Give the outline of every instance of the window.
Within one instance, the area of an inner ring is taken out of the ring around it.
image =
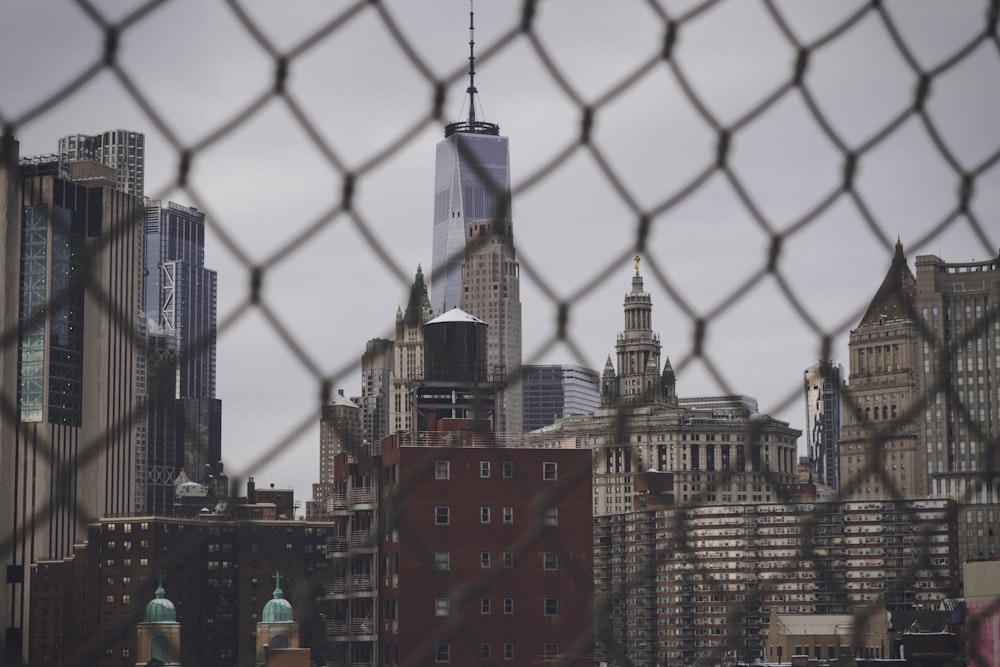
[[[553,616],[558,615],[559,609],[559,603],[558,598],[544,598],[544,616]]]
[[[481,643],[481,659],[485,661],[486,660],[490,660],[492,657],[492,648],[490,643]]]
[[[482,551],[481,554],[481,568],[489,568],[491,565],[491,556],[489,551]]]
[[[546,643],[544,646],[544,652],[546,660],[556,658],[559,654],[559,643]]]
[[[480,461],[480,478],[490,478],[490,461]]]
[[[445,663],[450,662],[450,644],[438,644],[435,651],[435,662],[440,663]]]
[[[513,614],[514,610],[514,598],[510,597],[505,597],[503,604],[503,612],[505,615],[509,615]]]
[[[543,564],[544,570],[553,571],[558,569],[558,554],[555,552],[545,552],[543,556]]]
[[[491,598],[481,598],[481,614],[486,615],[491,614],[492,609],[491,602]]]
[[[508,569],[513,568],[514,560],[513,556],[513,552],[505,551],[503,554],[503,567]]]
[[[491,511],[489,506],[482,506],[480,510],[480,519],[481,523],[486,524],[490,524],[491,515]]]
[[[511,661],[514,657],[514,643],[504,643],[504,660]]]
[[[435,506],[435,525],[450,525],[450,508],[447,506]]]
[[[435,616],[448,616],[450,612],[450,598],[435,598]]]
[[[513,477],[514,468],[513,461],[503,461],[503,477],[506,479],[512,479]]]
[[[440,480],[446,480],[450,479],[450,461],[444,460],[437,460],[435,463],[435,479]]]
[[[435,552],[435,569],[445,571],[450,570],[450,552]]]
[[[544,511],[543,520],[544,525],[550,526],[554,526],[558,525],[558,507],[546,507]]]
[[[503,524],[513,524],[514,520],[514,508],[511,506],[504,506],[503,509]]]
[[[548,481],[553,481],[557,479],[557,462],[543,462],[543,480]]]

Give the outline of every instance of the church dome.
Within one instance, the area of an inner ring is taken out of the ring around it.
[[[279,582],[274,590],[272,599],[265,604],[262,615],[262,622],[267,623],[284,623],[293,621],[293,612],[292,607],[288,600],[284,599],[282,590]]]
[[[146,606],[144,617],[144,622],[151,623],[176,623],[176,611],[173,603],[165,597],[165,593],[161,581],[155,592],[155,597]]]

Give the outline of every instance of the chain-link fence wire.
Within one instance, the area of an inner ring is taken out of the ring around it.
[[[863,3],[806,41],[792,28],[780,3],[763,1],[762,7],[795,55],[777,84],[732,120],[724,121],[699,92],[678,52],[687,31],[728,3],[699,2],[675,11],[650,0],[647,4],[661,24],[662,40],[643,62],[618,77],[613,86],[594,98],[576,88],[536,28],[537,15],[546,3],[524,2],[518,22],[478,50],[477,61],[484,64],[515,48],[526,48],[554,83],[551,92],[576,107],[580,119],[577,134],[520,180],[511,195],[515,208],[519,199],[541,191],[576,157],[585,156],[597,167],[609,188],[634,219],[633,243],[589,272],[577,290],[564,296],[547,283],[545,270],[521,254],[521,273],[536,286],[556,314],[541,344],[524,359],[527,364],[562,344],[585,364],[580,332],[572,330],[574,304],[618,273],[635,252],[643,256],[645,272],[691,324],[690,346],[673,364],[678,374],[699,363],[724,393],[735,393],[705,344],[709,330],[765,280],[773,280],[796,317],[815,337],[822,359],[832,358],[834,341],[858,323],[867,305],[867,299],[834,326],[824,326],[794,289],[778,261],[787,255],[788,242],[838,205],[849,204],[884,248],[892,248],[891,221],[879,219],[859,183],[860,168],[883,145],[915,121],[936,149],[936,159],[959,185],[952,207],[920,238],[908,241],[908,248],[923,249],[957,226],[968,229],[990,256],[996,251],[992,229],[973,205],[978,187],[1000,160],[1000,146],[992,146],[975,165],[960,158],[927,105],[935,88],[973,57],[997,57],[997,2],[981,6],[981,29],[968,37],[952,41],[945,56],[923,65],[899,28],[900,6],[879,2]],[[15,117],[0,108],[4,134],[18,134],[105,74],[114,78],[175,153],[179,170],[165,192],[180,190],[206,215],[207,224],[226,250],[243,267],[247,296],[218,323],[218,341],[224,347],[228,333],[254,314],[259,315],[316,384],[322,405],[332,397],[332,388],[357,375],[359,353],[328,374],[264,294],[275,268],[295,262],[298,254],[328,228],[346,219],[381,262],[380,269],[408,285],[411,270],[396,263],[380,231],[385,221],[368,218],[354,205],[358,185],[404,150],[418,133],[447,119],[447,89],[468,75],[465,62],[441,78],[423,58],[388,4],[361,1],[348,5],[291,48],[280,50],[253,16],[234,0],[226,4],[242,28],[272,62],[273,76],[257,97],[192,144],[182,140],[170,119],[142,92],[134,73],[122,65],[121,41],[135,25],[156,19],[164,1],[147,2],[119,20],[109,20],[97,5],[83,1],[76,3],[104,35],[104,52],[70,81],[53,87],[34,107]],[[341,180],[339,203],[305,224],[293,238],[275,248],[251,248],[240,237],[237,223],[218,213],[199,187],[192,166],[275,102],[282,104]],[[342,34],[352,23],[374,14],[406,56],[432,99],[425,113],[352,167],[287,86],[291,66],[311,49]],[[690,174],[681,186],[662,192],[654,203],[645,206],[594,135],[595,124],[613,103],[619,102],[653,73],[666,70],[688,106],[716,138],[712,156],[683,157]],[[707,311],[684,293],[649,246],[650,235],[714,178],[721,178],[752,221],[771,242],[752,275],[733,283],[723,299]],[[840,176],[806,212],[789,220],[771,213],[755,199],[743,173],[732,165],[733,147],[744,133],[790,98],[807,107],[808,116],[842,160]],[[818,55],[873,21],[884,29],[895,52],[906,63],[913,96],[863,141],[853,142],[839,133],[809,79],[810,65]],[[938,390],[950,391],[970,429],[985,443],[980,478],[987,485],[997,476],[998,443],[973,420],[943,375],[898,422],[918,415]],[[252,471],[273,462],[315,425],[314,416],[286,425],[285,434],[245,468]],[[895,421],[873,435],[867,467],[893,498],[900,495],[880,463],[880,446],[892,435]],[[798,383],[773,404],[778,411],[801,401],[801,387]],[[963,340],[974,340],[997,322],[995,309]],[[4,418],[16,418],[15,396],[3,396]],[[458,595],[470,600],[483,582],[473,582]],[[87,443],[84,456],[99,456],[100,442]],[[588,655],[589,640],[583,639],[575,654]],[[917,557],[913,571],[927,563],[928,553]],[[9,341],[19,334],[12,328],[2,334]],[[4,536],[4,551],[11,549],[11,537]],[[627,650],[615,654],[631,661]],[[697,549],[686,550],[698,561]]]

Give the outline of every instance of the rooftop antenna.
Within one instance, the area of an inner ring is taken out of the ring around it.
[[[445,138],[449,137],[458,132],[499,136],[499,125],[477,119],[475,104],[478,93],[475,83],[475,67],[474,14],[473,0],[470,0],[469,51],[469,84],[467,90],[469,109],[467,119],[449,123],[445,127]]]
[[[468,121],[471,128],[476,123],[475,105],[475,96],[477,92],[474,81],[475,74],[474,37],[474,11],[473,0],[470,0],[470,24],[469,28],[470,34],[469,45],[470,49],[469,60],[469,86],[467,90],[469,97],[469,116]]]

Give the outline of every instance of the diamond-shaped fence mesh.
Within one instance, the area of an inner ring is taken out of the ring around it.
[[[802,371],[815,360],[844,356],[847,335],[863,318],[900,236],[909,254],[996,257],[1000,136],[995,119],[1000,71],[996,1],[943,7],[929,3],[633,2],[627,6],[550,1],[477,8],[476,59],[483,104],[512,140],[512,204],[524,307],[524,364],[561,358],[598,369],[612,347],[625,271],[637,253],[659,316],[656,325],[677,375],[679,392],[735,394],[749,384],[768,412],[795,424],[802,402]],[[0,102],[3,134],[47,139],[87,129],[69,124],[78,116],[102,124],[100,104],[125,105],[136,129],[147,134],[147,182],[160,181],[152,198],[183,200],[206,213],[212,267],[220,270],[219,355],[241,360],[219,368],[227,427],[253,443],[226,441],[224,456],[241,476],[269,465],[314,468],[312,434],[321,405],[358,375],[364,339],[388,334],[396,298],[404,300],[422,251],[430,247],[430,146],[460,106],[468,74],[461,41],[432,23],[446,13],[467,19],[462,3],[420,8],[399,3],[343,2],[288,9],[234,1],[207,6],[155,1],[123,9],[81,0],[24,26],[31,36],[3,71],[14,83]],[[646,643],[620,606],[656,576],[657,558],[639,559],[596,599],[598,645],[588,635],[563,651],[622,664],[655,664],[657,635]],[[648,544],[673,545],[669,556],[688,563],[687,576],[715,567],[695,528],[701,528],[693,499],[675,514],[650,520]],[[746,659],[743,617],[769,586],[740,600],[718,581],[701,590],[727,608],[713,660]],[[980,444],[983,484],[996,480],[997,440],[971,394],[958,414]],[[871,436],[862,469],[877,476],[887,499],[905,495],[883,465],[880,448],[895,432],[890,427]],[[288,385],[289,398],[240,414],[240,390],[263,391],[259,378]],[[996,351],[997,309],[994,301],[957,346],[979,342]],[[896,416],[902,422],[927,410],[941,392],[959,392],[944,374]],[[45,23],[71,24],[75,53],[43,40]],[[823,511],[803,522],[801,553],[817,559],[811,539],[826,529]],[[3,419],[17,419],[16,395],[3,394]],[[932,556],[925,552],[906,566],[914,578]],[[472,600],[479,582],[458,582],[460,598]],[[4,40],[16,44],[17,20],[3,26]],[[923,325],[924,342],[936,345],[935,330]],[[18,340],[18,327],[7,324],[5,342]],[[3,10],[27,22],[24,7]],[[861,408],[848,397],[845,412]]]

